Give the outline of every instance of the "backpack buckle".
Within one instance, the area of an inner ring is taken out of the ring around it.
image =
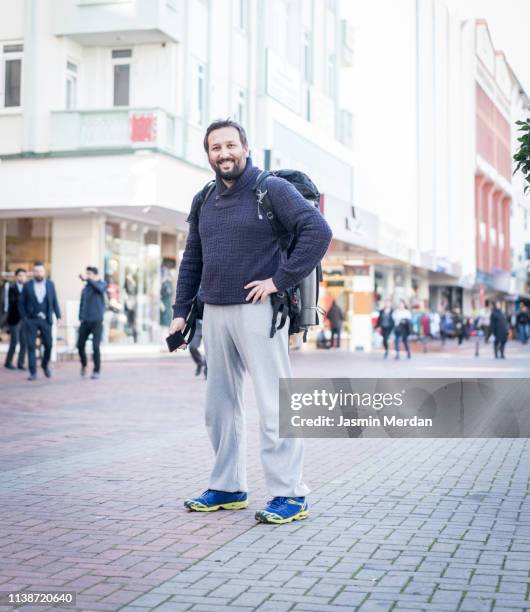
[[[262,190],[258,188],[256,192],[258,203],[258,205],[261,204],[264,198],[267,194],[267,190],[261,191]]]

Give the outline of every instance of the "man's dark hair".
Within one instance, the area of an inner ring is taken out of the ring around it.
[[[15,276],[22,272],[26,273],[26,270],[23,268],[17,268],[15,272]]]
[[[44,268],[44,263],[40,260],[38,260],[34,262],[34,267],[39,266],[43,266]]]
[[[87,266],[86,269],[87,272],[91,272],[96,275],[98,274],[98,268],[94,266]]]
[[[228,118],[229,119],[220,119],[216,120],[209,125],[206,130],[203,143],[205,151],[208,153],[209,149],[208,144],[208,138],[211,132],[220,129],[229,127],[234,128],[238,131],[241,143],[244,146],[248,145],[248,142],[245,130],[240,124]]]

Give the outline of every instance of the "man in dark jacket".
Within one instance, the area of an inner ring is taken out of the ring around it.
[[[26,271],[20,267],[15,273],[15,282],[9,284],[7,295],[6,307],[7,317],[6,321],[9,328],[10,340],[8,351],[6,356],[5,367],[12,370],[16,369],[12,362],[18,343],[20,346],[18,356],[18,370],[25,370],[24,364],[26,349],[26,340],[19,308],[19,302],[20,298],[26,278]]]
[[[384,307],[379,311],[379,315],[375,327],[380,328],[383,341],[383,345],[385,350],[384,356],[385,360],[388,356],[389,350],[388,340],[395,325],[393,317],[393,311],[391,301],[387,299],[385,302]]]
[[[85,348],[86,342],[89,336],[92,335],[93,355],[94,368],[90,379],[98,379],[100,375],[101,364],[100,351],[100,347],[105,309],[105,299],[106,283],[100,279],[97,268],[89,265],[86,269],[86,275],[79,275],[80,280],[86,283],[82,291],[80,304],[79,315],[80,325],[79,329],[77,346],[81,362],[81,376],[86,377],[87,359]]]
[[[508,321],[501,309],[501,302],[496,302],[490,318],[490,325],[491,333],[494,337],[494,352],[495,358],[498,358],[505,359],[505,347],[508,337],[509,325]]]
[[[344,315],[342,310],[336,303],[334,299],[332,304],[327,314],[327,317],[330,323],[331,333],[331,346],[339,349],[340,347],[341,332],[344,319]]]
[[[264,509],[255,514],[260,522],[284,523],[308,517],[308,506],[305,497],[309,490],[302,478],[303,442],[301,438],[279,438],[278,379],[291,377],[288,349],[288,324],[270,338],[273,307],[269,296],[297,284],[312,271],[325,254],[331,239],[331,230],[317,209],[310,205],[291,184],[282,178],[271,176],[267,179],[266,188],[278,220],[285,229],[297,236],[296,246],[288,258],[282,256],[281,245],[257,199],[254,187],[261,171],[252,164],[245,130],[233,121],[217,121],[208,127],[203,141],[209,162],[216,175],[215,189],[203,204],[198,219],[192,213],[189,218],[189,233],[179,272],[171,333],[182,330],[193,299],[200,287],[204,303],[203,331],[208,364],[206,399],[206,426],[216,455],[208,490],[201,495],[185,501],[185,506],[192,511],[213,511],[221,508],[238,509],[247,507],[245,410],[241,399],[244,374],[247,369],[253,381],[260,417],[261,455],[268,490],[272,498]],[[192,212],[200,198],[198,193],[192,205]]]
[[[34,264],[33,273],[33,279],[25,284],[20,296],[19,307],[21,316],[24,322],[24,327],[26,335],[29,368],[30,374],[28,380],[32,381],[37,378],[36,369],[36,341],[37,335],[39,332],[44,350],[41,366],[46,377],[51,378],[51,372],[49,368],[52,346],[52,336],[53,314],[60,320],[61,315],[54,284],[51,280],[45,278],[46,271],[43,263],[39,261]]]

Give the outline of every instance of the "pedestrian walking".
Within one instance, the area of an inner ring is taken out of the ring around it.
[[[453,315],[449,312],[443,312],[440,319],[440,335],[443,347],[445,344],[447,339],[453,335],[455,330],[454,326],[454,322]]]
[[[508,338],[509,324],[505,314],[501,311],[501,302],[496,302],[490,318],[490,327],[491,333],[494,337],[494,354],[496,359],[498,358],[505,359],[505,346]]]
[[[77,346],[81,363],[81,375],[84,379],[86,375],[87,363],[87,357],[85,348],[88,337],[92,335],[93,361],[94,366],[91,379],[98,379],[100,376],[101,365],[100,346],[103,327],[103,320],[105,312],[105,302],[106,282],[100,279],[97,267],[91,266],[87,266],[85,275],[79,274],[80,280],[86,284],[81,293],[79,316],[80,325],[78,333],[78,339]]]
[[[524,345],[528,343],[530,326],[530,316],[527,309],[526,305],[522,304],[519,312],[516,317],[517,331],[518,337],[522,344]]]
[[[40,334],[42,345],[44,349],[41,364],[44,374],[47,378],[51,378],[51,371],[49,367],[52,347],[52,336],[53,314],[60,320],[61,314],[53,281],[46,279],[46,270],[44,264],[39,261],[34,264],[33,271],[33,278],[24,285],[19,302],[20,313],[24,323],[24,330],[26,337],[28,357],[29,375],[28,380],[32,381],[37,379],[36,358],[36,343],[37,335]]]
[[[13,363],[14,356],[18,345],[19,347],[17,366],[19,370],[25,371],[24,363],[26,352],[26,337],[23,322],[19,308],[19,303],[24,284],[26,281],[26,270],[19,268],[15,272],[15,283],[9,283],[6,288],[7,298],[5,302],[6,321],[9,331],[10,341],[5,363],[5,368],[12,370],[16,369]]]
[[[125,278],[123,289],[124,289],[124,310],[127,322],[126,327],[127,333],[132,336],[134,344],[138,342],[138,334],[136,316],[137,318],[138,296],[138,291],[137,272],[133,272],[132,268],[127,268]]]
[[[308,517],[307,494],[309,490],[302,478],[303,458],[303,440],[299,438],[279,438],[278,379],[291,377],[288,349],[288,324],[271,335],[272,307],[270,296],[295,285],[312,271],[325,253],[331,240],[331,230],[317,209],[311,206],[288,181],[271,175],[266,180],[266,191],[278,220],[291,235],[296,235],[296,245],[289,257],[283,257],[280,242],[260,204],[264,193],[253,190],[261,171],[253,165],[245,132],[242,126],[230,120],[213,122],[207,129],[203,144],[215,176],[215,186],[203,203],[202,198],[206,191],[196,194],[189,219],[189,233],[179,272],[171,333],[182,331],[194,297],[200,287],[204,304],[203,329],[208,365],[206,400],[206,425],[215,454],[215,460],[208,488],[201,496],[183,502],[190,511],[208,511],[245,508],[248,504],[246,470],[246,437],[242,390],[244,372],[248,371],[253,382],[260,418],[261,458],[267,486],[272,498],[255,517],[260,522],[283,523]],[[193,213],[201,201],[200,218]]]
[[[389,343],[388,341],[391,333],[394,328],[395,324],[393,316],[393,311],[391,301],[387,299],[384,304],[384,307],[379,311],[379,315],[376,324],[376,329],[379,328],[382,336],[384,349],[385,349],[384,358],[388,358],[389,348]]]
[[[411,323],[412,315],[404,300],[400,300],[399,306],[400,307],[393,312],[394,326],[396,359],[400,359],[400,341],[402,341],[405,350],[407,354],[407,358],[411,359],[411,354],[408,342],[408,338],[411,332]]]
[[[327,317],[330,323],[331,335],[331,346],[338,349],[340,348],[341,332],[344,319],[344,315],[342,309],[338,305],[334,299],[327,314]]]
[[[196,365],[195,376],[199,376],[203,372],[205,380],[207,378],[207,366],[206,357],[201,353],[200,348],[203,334],[202,331],[202,320],[197,320],[195,332],[191,341],[188,346],[192,359]]]
[[[453,325],[455,336],[458,341],[458,346],[461,346],[464,338],[465,334],[464,320],[462,316],[459,308],[455,308],[453,316]]]

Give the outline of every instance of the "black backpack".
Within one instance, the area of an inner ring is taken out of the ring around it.
[[[322,271],[320,262],[311,273],[297,285],[280,292],[271,294],[271,300],[273,307],[273,316],[270,334],[271,339],[275,334],[276,330],[284,327],[288,315],[290,319],[289,335],[304,332],[303,340],[306,341],[309,327],[320,324],[318,314],[326,314],[318,307],[319,289],[319,284],[322,280]],[[277,218],[267,190],[267,178],[273,176],[285,179],[294,186],[301,195],[307,200],[309,205],[319,208],[320,194],[317,188],[310,178],[304,172],[288,169],[275,171],[262,171],[257,178],[252,190],[256,192],[258,207],[258,214],[265,214],[271,225],[274,234],[277,238],[281,248],[287,258],[292,254],[297,242],[296,236],[285,228]],[[190,213],[188,221],[198,221],[202,206],[207,200],[215,188],[216,183],[213,179],[205,186]],[[278,326],[277,319],[280,314],[280,322]],[[195,300],[200,301],[197,296]]]

